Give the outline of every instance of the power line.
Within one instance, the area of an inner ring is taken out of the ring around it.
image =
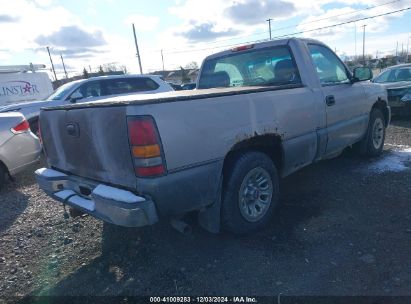
[[[306,30],[301,31],[272,37],[272,39],[284,38],[286,37],[293,36],[305,33],[321,30],[335,27],[360,21],[367,20],[375,18],[393,14],[409,10],[411,9],[411,7],[407,7],[402,9],[385,13],[367,17],[339,23],[334,25],[326,26],[314,29]],[[208,47],[200,49],[188,50],[184,50],[168,52],[163,53],[171,54],[186,53],[193,52],[197,52],[207,50],[220,48],[231,47],[250,43],[254,43],[263,41],[267,41],[267,39],[261,39],[257,40],[225,45],[213,47]]]
[[[295,27],[299,25],[302,25],[314,23],[320,21],[331,19],[339,17],[356,13],[367,10],[369,10],[383,6],[391,4],[402,1],[403,0],[395,0],[390,2],[389,2],[378,5],[368,7],[350,12],[340,14],[327,17],[301,23],[296,25],[288,26],[276,29],[276,31],[287,29]]]
[[[339,17],[343,16],[357,13],[362,11],[369,10],[402,1],[403,0],[395,0],[393,1],[387,2],[382,4],[371,6],[362,9],[354,10],[355,11],[340,14],[314,20],[301,23],[283,27],[271,30],[271,32],[277,32],[282,30],[296,27],[300,25],[302,25],[309,24],[321,21]],[[266,34],[266,31],[262,31],[247,35],[243,35],[236,37],[219,40],[208,42],[206,43],[209,44],[213,44],[228,41],[237,40],[243,38],[256,36]],[[179,50],[175,48],[171,49],[168,50]],[[154,50],[159,52],[161,51],[159,50]],[[168,51],[166,50],[162,49],[164,50],[162,51]]]

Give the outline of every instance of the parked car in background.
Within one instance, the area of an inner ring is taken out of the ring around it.
[[[198,211],[200,224],[209,231],[218,232],[221,228],[240,234],[255,231],[270,222],[279,199],[279,179],[315,162],[337,156],[346,148],[354,145],[360,154],[372,157],[382,154],[386,128],[391,120],[385,87],[366,81],[372,78],[371,70],[365,67],[355,68],[353,74],[330,48],[317,40],[293,38],[247,45],[211,55],[204,60],[199,75],[196,90],[164,93],[148,97],[132,96],[112,98],[94,103],[68,105],[43,109],[40,114],[42,139],[49,167],[36,170],[36,177],[40,187],[53,198],[105,221],[119,225],[137,227],[156,223],[160,219],[179,219],[188,212]]]
[[[25,169],[39,159],[41,151],[41,146],[39,140],[30,130],[28,122],[22,114],[18,112],[11,112],[7,113],[0,113],[0,189],[3,185],[5,180],[6,174],[13,175]]]
[[[167,83],[176,91],[178,91],[182,89],[181,86],[181,85],[176,84],[169,82]]]
[[[196,88],[196,83],[185,83],[187,84],[182,84],[181,87],[182,90],[192,90]]]
[[[372,82],[384,85],[387,90],[388,98],[388,103],[392,110],[392,114],[397,115],[411,115],[411,64],[401,64],[390,67],[385,70],[372,80]]]
[[[79,80],[67,83],[59,88],[44,101],[27,102],[0,107],[0,112],[18,111],[24,114],[30,125],[32,132],[37,133],[38,127],[38,118],[41,107],[56,106],[81,102],[89,102],[99,100],[104,98],[123,95],[136,94],[151,94],[170,91],[173,91],[172,87],[162,80],[160,76],[152,75],[114,75],[112,76],[102,76]]]

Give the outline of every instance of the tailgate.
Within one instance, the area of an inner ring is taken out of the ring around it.
[[[46,110],[41,112],[40,117],[41,135],[47,156],[48,164],[56,169],[79,176],[103,182],[128,188],[135,189],[136,179],[129,146],[126,116],[126,106],[120,107],[82,108],[78,109]]]

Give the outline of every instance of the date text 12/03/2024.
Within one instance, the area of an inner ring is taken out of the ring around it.
[[[253,297],[241,296],[235,297],[237,296],[229,297],[214,297],[216,296],[210,297],[205,296],[195,297],[186,297],[150,297],[150,303],[257,303],[257,299]]]

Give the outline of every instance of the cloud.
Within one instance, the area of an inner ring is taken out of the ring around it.
[[[283,19],[291,15],[297,11],[293,3],[284,1],[272,1],[250,0],[245,0],[240,2],[235,2],[225,10],[225,15],[231,19],[236,23],[246,24],[251,25],[262,23],[268,18],[279,18]]]
[[[34,41],[40,45],[51,45],[61,47],[92,47],[105,45],[106,43],[101,31],[88,32],[82,29],[75,25],[65,26],[61,27],[58,31],[46,36],[42,35],[38,36]]]
[[[54,63],[54,66],[56,70],[64,70],[64,68],[65,67],[67,72],[72,72],[77,71],[76,66],[75,66],[68,64],[67,65],[66,61],[63,68],[63,64],[61,63]]]
[[[84,47],[82,48],[69,48],[67,49],[50,47],[50,52],[52,56],[55,56],[60,57],[60,53],[62,55],[64,59],[94,58],[97,55],[105,54],[109,53],[109,49],[97,48],[99,49],[93,48]],[[29,49],[26,50],[32,51],[38,53],[45,53],[47,52],[46,47],[38,47]]]
[[[15,23],[19,21],[20,19],[21,18],[5,14],[0,14],[0,23]]]
[[[388,28],[390,23],[393,19],[397,19],[404,15],[404,12],[391,15],[368,19],[362,21],[352,22],[352,21],[366,18],[386,13],[386,12],[393,11],[406,7],[405,3],[397,2],[386,5],[379,6],[369,9],[355,9],[349,6],[331,9],[324,11],[312,13],[302,20],[298,26],[296,31],[311,31],[303,34],[306,37],[320,37],[335,41],[348,34],[352,35],[356,28],[358,36],[362,35],[362,25],[366,25],[366,33],[380,33],[385,32]],[[367,7],[371,7],[385,3],[375,3],[371,5],[367,5]],[[321,30],[316,30],[314,29],[328,27],[329,27]],[[336,24],[343,24],[335,27],[331,27]],[[348,2],[352,0],[345,0]]]
[[[227,29],[218,31],[215,27],[215,24],[209,23],[198,24],[193,26],[189,29],[185,31],[177,34],[185,38],[191,42],[208,41],[213,40],[217,38],[236,35],[240,32],[232,28]]]
[[[37,6],[42,7],[46,7],[50,6],[53,2],[53,0],[34,0],[34,2]]]
[[[74,49],[69,49],[58,51],[59,50],[54,50],[51,52],[57,55],[58,55],[62,54],[64,58],[88,58],[93,57],[98,54],[103,54],[108,52],[107,50],[88,48],[76,48]]]
[[[148,31],[152,31],[157,28],[157,27],[159,23],[159,17],[153,16],[149,16],[134,14],[136,15],[131,15],[126,18],[125,17],[124,23],[130,26],[130,28],[133,22],[137,31],[142,31],[146,32]]]

